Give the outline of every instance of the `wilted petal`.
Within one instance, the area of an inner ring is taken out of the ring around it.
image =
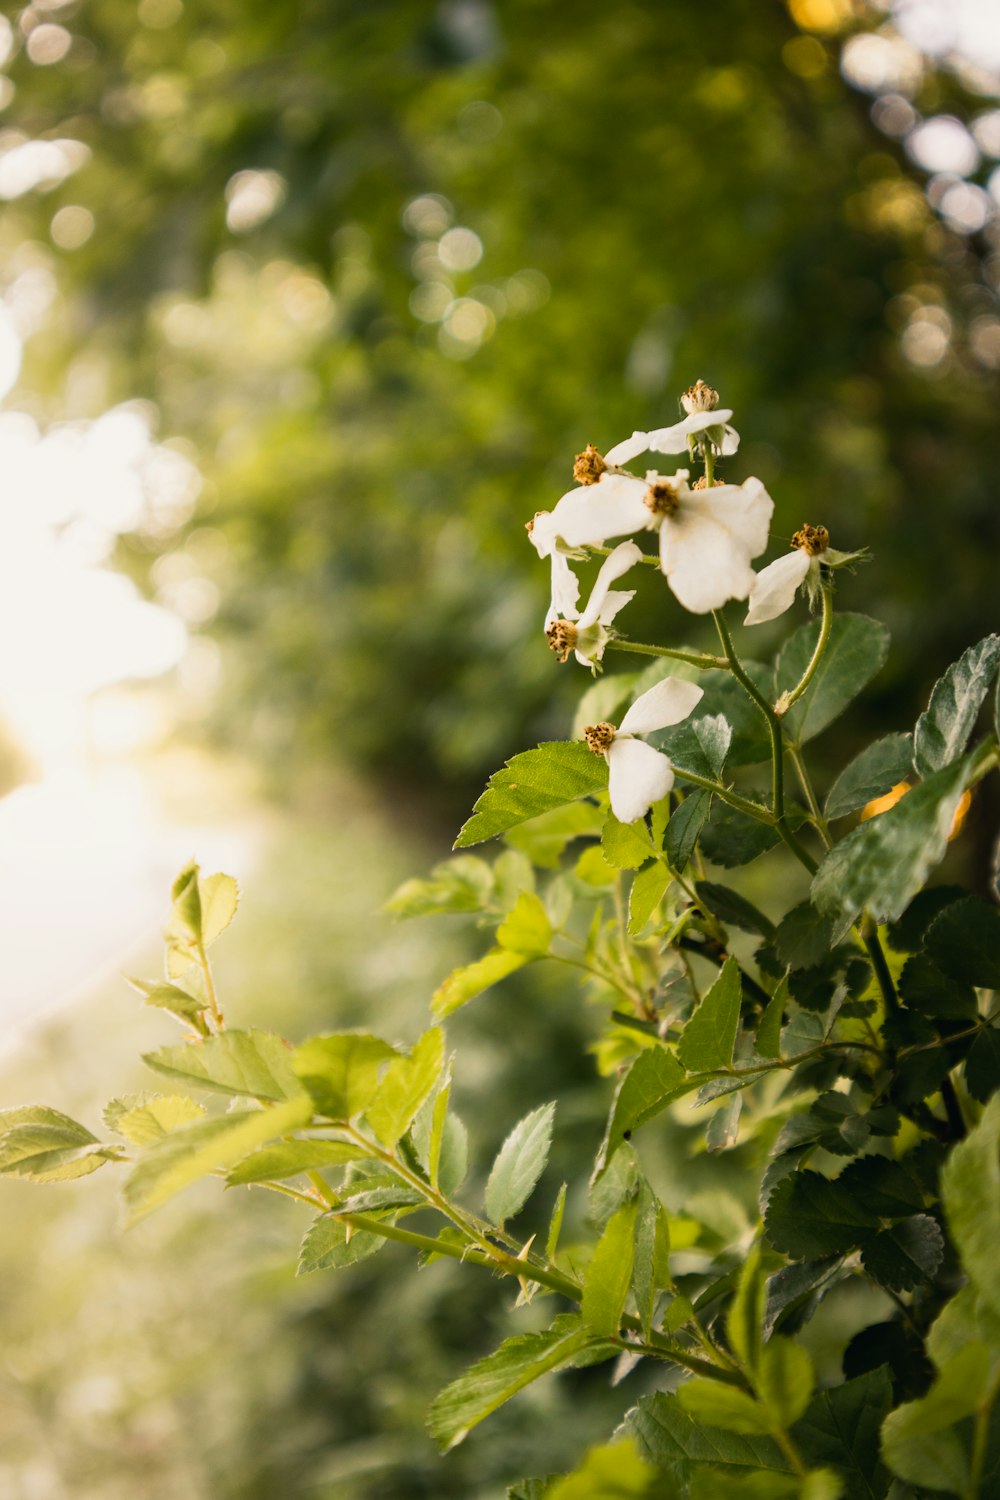
[[[749,595],[749,609],[744,624],[753,625],[771,620],[783,613],[792,605],[796,592],[807,576],[811,563],[811,558],[805,550],[796,549],[780,557],[757,574]]]
[[[619,732],[626,734],[639,734],[652,732],[680,722],[690,714],[703,696],[703,690],[695,684],[681,678],[667,677],[639,697],[630,707],[621,723]]]
[[[641,560],[643,553],[634,542],[628,541],[620,544],[614,549],[602,565],[599,571],[587,605],[579,621],[581,629],[599,621],[607,625],[621,607],[633,597],[633,593],[610,595],[610,585]],[[610,597],[619,601],[608,614],[605,607]]]
[[[580,585],[565,556],[557,550],[551,553],[551,602],[545,623],[546,630],[558,616],[575,620],[578,614],[577,607]]]
[[[692,613],[705,613],[720,608],[729,600],[747,598],[755,577],[748,549],[743,542],[703,509],[674,520],[668,518],[661,527],[660,536],[661,569],[678,601]]]
[[[665,797],[673,785],[675,775],[669,758],[640,740],[625,738],[618,735],[607,752],[609,771],[609,792],[612,812],[620,822],[631,823],[641,818],[653,803]]]
[[[624,440],[613,447],[604,455],[605,462],[610,465],[615,466],[624,464],[649,449],[649,436],[648,432],[634,431],[631,438]]]

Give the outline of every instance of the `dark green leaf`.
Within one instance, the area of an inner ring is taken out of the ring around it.
[[[736,679],[727,672],[711,671],[701,674],[698,680],[705,693],[698,706],[702,713],[723,716],[732,728],[732,737],[727,756],[729,767],[735,767],[756,764],[769,758],[771,743],[765,719],[756,705]],[[766,698],[771,698],[772,673],[769,667],[761,663],[743,661],[743,668]]]
[[[326,1269],[339,1269],[355,1264],[380,1250],[387,1243],[382,1236],[368,1231],[351,1230],[341,1221],[329,1215],[321,1215],[313,1223],[302,1242],[297,1271],[299,1275]]]
[[[732,1061],[739,1019],[742,991],[740,971],[735,959],[729,958],[712,986],[686,1024],[677,1049],[678,1060],[689,1073],[704,1072],[728,1067]]]
[[[967,893],[964,887],[952,885],[928,887],[917,894],[901,917],[890,925],[888,932],[889,947],[898,952],[913,953],[922,948],[927,930],[935,918],[945,907],[963,898]]]
[[[659,1201],[646,1182],[641,1180],[636,1198],[636,1211],[633,1262],[633,1288],[643,1336],[648,1341],[651,1332],[656,1292],[658,1286],[656,1249],[657,1229],[662,1216]]]
[[[927,710],[918,719],[914,735],[914,767],[923,779],[950,764],[964,752],[1000,659],[1000,635],[990,635],[976,645],[967,649],[959,659],[948,668],[933,689]]]
[[[810,902],[804,902],[790,910],[778,925],[774,935],[774,946],[782,963],[792,969],[810,968],[821,963],[829,955],[832,944],[832,923],[830,918],[821,914]]]
[[[879,921],[896,920],[923,885],[930,871],[944,854],[954,815],[968,778],[970,762],[962,760],[934,774],[903,797],[894,807],[860,825],[829,851],[812,881],[812,900],[819,910],[835,920],[835,938],[839,939],[866,906]]]
[[[774,1059],[780,1056],[781,1029],[788,996],[787,979],[783,977],[779,982],[761,1017],[755,1037],[755,1047],[758,1054],[762,1057]]]
[[[607,863],[617,870],[635,870],[653,856],[654,851],[648,828],[643,820],[628,824],[621,823],[613,813],[609,813],[603,827],[601,839],[602,852]]]
[[[522,1119],[506,1138],[495,1161],[486,1186],[485,1199],[486,1214],[491,1223],[501,1226],[520,1211],[535,1187],[547,1161],[551,1140],[556,1103],[549,1103],[533,1111]]]
[[[639,1127],[657,1114],[675,1099],[692,1090],[697,1085],[685,1081],[683,1070],[671,1053],[661,1046],[654,1046],[641,1052],[618,1086],[612,1106],[605,1136],[598,1155],[594,1176],[599,1176],[620,1146]]]
[[[695,788],[686,794],[680,804],[671,814],[665,836],[664,851],[672,869],[683,871],[690,859],[710,811],[712,794],[703,788]]]
[[[843,1500],[882,1500],[888,1490],[889,1476],[880,1460],[880,1426],[892,1403],[892,1387],[887,1370],[882,1367],[817,1394],[792,1431],[792,1440],[809,1465],[828,1465],[836,1469],[844,1482]]]
[[[893,786],[909,777],[912,763],[913,743],[912,734],[894,733],[875,741],[858,754],[838,776],[826,797],[825,812],[828,819],[835,819],[861,809],[869,802],[889,792]]]
[[[768,1436],[749,1436],[721,1427],[705,1426],[688,1414],[674,1395],[658,1394],[643,1396],[626,1417],[625,1426],[635,1435],[642,1453],[651,1462],[685,1479],[697,1466],[711,1464],[730,1472],[743,1472],[764,1469],[780,1474],[788,1472],[787,1463],[775,1442]]]
[[[293,1097],[302,1091],[292,1067],[292,1050],[279,1036],[255,1030],[246,1032],[228,1029],[215,1036],[181,1046],[161,1048],[158,1052],[144,1055],[143,1060],[150,1068],[167,1076],[181,1078],[202,1088],[230,1095],[240,1095],[275,1101]]]
[[[888,654],[889,634],[884,624],[863,615],[839,614],[834,619],[825,653],[805,695],[786,715],[784,721],[787,732],[798,743],[804,743],[825,729],[863,689],[884,663]],[[789,691],[796,685],[806,670],[818,640],[821,622],[817,618],[800,628],[786,643],[779,655],[775,678],[775,695]]]
[[[918,953],[908,959],[899,977],[898,988],[900,997],[905,1004],[922,1014],[934,1017],[974,1019],[978,1013],[975,993],[971,985],[962,983],[943,973],[925,953]]]
[[[866,1155],[850,1163],[839,1176],[838,1183],[851,1194],[857,1207],[871,1215],[871,1221],[903,1218],[924,1208],[924,1198],[922,1189],[903,1164],[888,1157],[879,1155]]]
[[[947,906],[933,921],[925,938],[926,950],[937,966],[954,979],[983,988],[1000,989],[1000,909],[974,894]]]
[[[796,1331],[813,1311],[834,1279],[832,1272],[840,1265],[840,1257],[833,1255],[787,1265],[769,1277],[766,1284],[766,1297],[762,1323],[764,1336],[769,1338],[776,1329],[783,1327],[792,1332]]]
[[[993,1027],[988,1027],[979,1032],[973,1042],[965,1062],[965,1082],[970,1095],[981,1102],[986,1102],[1000,1086],[1000,1032]]]
[[[651,742],[667,754],[677,769],[687,770],[698,776],[718,781],[725,762],[731,739],[731,729],[726,719],[721,715],[687,721],[658,732],[651,737]]]
[[[809,1258],[842,1253],[860,1246],[877,1226],[878,1220],[857,1205],[850,1189],[811,1170],[796,1171],[776,1184],[769,1198],[765,1215],[765,1231],[772,1245],[797,1258]]]
[[[735,868],[749,863],[775,846],[780,839],[772,826],[758,821],[716,799],[712,807],[710,816],[701,833],[701,846],[704,856],[710,861],[725,868]]]
[[[711,912],[728,925],[737,927],[744,931],[758,934],[767,939],[772,938],[776,926],[755,906],[739,893],[726,886],[706,881],[698,881],[695,886],[698,897]]]
[[[551,809],[606,789],[608,771],[603,757],[592,753],[582,741],[549,742],[515,756],[503,768],[491,777],[486,789],[475,804],[473,814],[460,831],[454,847],[464,848],[493,837],[516,825]]]
[[[915,1214],[881,1231],[865,1244],[862,1254],[862,1261],[866,1271],[885,1288],[897,1292],[912,1290],[922,1282],[932,1280],[942,1262],[944,1243],[940,1228],[934,1219],[924,1214]]]

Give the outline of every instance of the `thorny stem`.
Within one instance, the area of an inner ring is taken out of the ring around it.
[[[222,1014],[219,1008],[209,959],[203,942],[199,941],[197,950],[198,956],[197,962],[203,977],[206,997],[213,1022],[217,1030],[221,1030],[224,1024]]]
[[[800,747],[796,746],[788,746],[789,757],[794,767],[809,810],[811,819],[819,837],[828,850],[831,846],[827,819],[822,815]]]
[[[864,913],[856,928],[868,953],[883,1000],[886,1016],[897,1015],[899,1008],[899,1003],[891,973],[879,937],[876,923],[869,913]]]
[[[772,810],[779,825],[784,820],[783,767],[783,737],[780,723],[770,703],[746,672],[738,658],[722,610],[714,610],[713,616],[722,646],[731,671],[765,717],[771,741],[772,761]]]
[[[716,781],[675,765],[674,769],[675,775],[697,786],[708,790],[734,808],[759,821],[778,827],[777,821],[770,810],[762,805],[738,794]]]
[[[722,658],[707,654],[635,642],[622,638],[610,639],[606,644],[606,649],[612,649],[650,656],[663,657],[682,661],[705,670],[728,670],[728,663]]]
[[[829,580],[824,579],[821,585],[822,593],[822,614],[820,630],[816,646],[804,672],[798,683],[788,692],[782,694],[775,706],[775,712],[780,718],[803,695],[809,686],[820,664],[828,643],[833,621],[833,589]]]

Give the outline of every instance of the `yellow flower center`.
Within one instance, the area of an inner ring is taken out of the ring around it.
[[[588,444],[585,450],[576,456],[573,469],[573,476],[578,485],[585,486],[596,483],[607,468],[604,458],[596,447],[592,444]]]
[[[594,753],[600,755],[608,750],[615,739],[617,731],[615,726],[603,721],[595,725],[586,727],[584,731],[584,738],[589,749]]]

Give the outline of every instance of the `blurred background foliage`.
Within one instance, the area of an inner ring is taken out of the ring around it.
[[[805,520],[827,523],[839,548],[872,547],[875,557],[841,593],[895,627],[892,661],[856,713],[856,731],[907,726],[939,670],[995,623],[997,401],[1000,355],[997,78],[942,44],[921,49],[887,2],[719,0],[708,14],[683,4],[537,0],[277,0],[264,8],[225,0],[38,0],[10,20],[0,136],[0,282],[25,358],[5,409],[51,431],[127,404],[184,468],[175,498],[119,535],[114,562],[184,622],[193,640],[169,687],[172,723],[262,773],[269,810],[222,790],[228,761],[194,797],[267,829],[222,976],[232,1017],[289,1033],[363,1023],[412,1041],[433,984],[476,944],[440,924],[391,932],[371,916],[396,882],[444,850],[485,775],[536,738],[565,736],[581,677],[557,666],[540,637],[548,580],[524,539],[523,522],[569,487],[573,453],[673,419],[678,392],[700,375],[719,387],[745,439],[725,477],[762,476],[776,499],[775,544]],[[611,1426],[622,1402],[599,1370],[540,1387],[441,1464],[420,1429],[427,1398],[508,1329],[507,1295],[459,1267],[413,1268],[395,1249],[338,1278],[292,1279],[293,1206],[205,1189],[122,1240],[111,1239],[113,1182],[44,1192],[5,1181],[1,1311],[0,1487],[15,1500],[214,1497],[498,1496],[518,1474],[562,1468]],[[585,1176],[606,1108],[586,1047],[599,1028],[577,996],[546,975],[516,980],[454,1023],[460,1095],[480,1169],[519,1114],[557,1093],[563,1100],[543,1209],[563,1177]],[[4,1104],[44,1097],[96,1124],[98,1105],[163,1030],[117,983],[22,1038],[5,1067]],[[733,1232],[748,1208],[739,1150],[712,1164],[713,1201],[693,1134],[678,1127],[664,1143],[664,1194],[676,1210],[700,1190],[705,1234]],[[650,589],[629,629],[701,644],[702,624]],[[23,750],[0,736],[0,790],[27,774]]]

